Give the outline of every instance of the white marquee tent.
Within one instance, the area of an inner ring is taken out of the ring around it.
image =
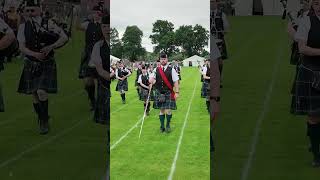
[[[235,0],[235,5],[236,15],[239,16],[251,16],[252,14],[254,1],[261,1],[263,7],[264,15],[282,15],[283,11],[283,7],[279,0]],[[287,5],[288,12],[289,11],[298,11],[300,8],[300,0],[288,0]]]
[[[184,60],[183,61],[183,66],[186,67],[190,66],[191,64],[193,67],[197,67],[199,65],[203,65],[205,60],[205,58],[195,55],[193,56],[192,56]]]
[[[118,63],[116,62],[120,61],[120,59],[114,56],[110,55],[110,63],[113,64]]]

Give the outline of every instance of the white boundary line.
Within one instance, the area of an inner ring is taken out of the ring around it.
[[[198,81],[196,81],[196,84],[194,88],[192,98],[191,98],[188,106],[188,110],[186,115],[185,118],[183,126],[181,130],[181,132],[177,146],[176,153],[172,164],[170,173],[168,179],[168,180],[172,180],[176,167],[176,163],[178,159],[181,143],[183,138],[184,132],[189,115],[191,107],[191,105],[193,101],[195,93],[196,88],[198,83]]]
[[[37,149],[46,144],[48,144],[61,137],[65,135],[77,127],[83,122],[86,122],[83,120],[81,120],[75,123],[75,124],[59,133],[58,133],[54,136],[53,136],[42,142],[32,146],[29,148],[25,150],[20,153],[17,154],[11,158],[5,161],[0,164],[0,169],[5,167],[9,164],[20,159],[21,158],[26,154],[31,152]],[[88,118],[90,119],[93,117],[91,116]]]
[[[269,85],[269,87],[264,100],[263,109],[260,114],[259,118],[257,120],[256,125],[254,131],[254,135],[252,136],[252,140],[251,144],[248,158],[246,162],[242,171],[241,180],[247,180],[248,178],[249,172],[251,168],[253,159],[254,159],[256,151],[256,145],[257,147],[260,132],[262,123],[265,118],[265,116],[269,109],[269,104],[273,90],[273,89],[276,79],[277,73],[278,75],[279,63],[281,62],[282,58],[282,54],[279,54],[278,58],[275,64],[274,65],[272,75],[272,79]],[[282,48],[279,48],[279,53],[281,53]]]
[[[124,139],[135,129],[142,120],[142,118],[140,118],[136,123],[136,124],[131,127],[122,137],[118,140],[110,147],[110,151],[112,150]],[[190,75],[189,74],[188,78],[185,79],[188,79],[192,76]],[[152,108],[151,111],[153,110]]]

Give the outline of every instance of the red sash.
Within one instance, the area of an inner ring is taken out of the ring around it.
[[[175,91],[174,93],[173,88],[166,76],[164,72],[161,67],[160,65],[158,68],[158,72],[159,71],[161,77],[165,84],[169,89],[171,93],[171,99],[174,100],[175,100]]]

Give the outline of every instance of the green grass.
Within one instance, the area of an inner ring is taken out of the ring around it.
[[[187,113],[189,102],[192,101],[190,112],[184,133],[173,179],[182,179],[186,180],[199,179],[209,179],[209,116],[205,108],[205,100],[200,97],[200,92],[201,86],[199,73],[196,68],[184,68],[182,71],[182,79],[180,91],[180,98],[177,104],[178,110],[173,112],[172,127],[173,131],[169,134],[161,134],[159,131],[160,124],[158,118],[159,110],[152,109],[150,116],[145,119],[141,139],[139,139],[140,124],[135,128],[116,146],[111,151],[111,178],[119,180],[134,179],[167,179],[169,175],[172,163],[175,155],[180,134]],[[129,91],[127,94],[127,104],[123,105],[119,94],[114,91],[116,83],[115,81],[112,85],[111,114],[111,145],[118,141],[128,130],[136,124],[143,114],[143,102],[137,100],[138,98],[134,85],[134,75],[129,78]],[[117,111],[117,109],[127,106],[123,110]],[[192,95],[195,87],[195,94],[193,99]]]
[[[270,100],[266,104],[266,113],[261,123],[256,149],[248,175],[247,180],[286,180],[319,179],[319,169],[315,169],[311,167],[312,155],[307,151],[308,145],[308,141],[305,130],[305,117],[300,117],[292,116],[289,112],[291,100],[290,92],[295,71],[295,67],[289,64],[290,51],[289,46],[290,42],[286,33],[286,23],[278,17],[231,17],[232,31],[228,36],[228,40],[230,59],[225,63],[224,70],[224,86],[222,93],[221,115],[216,124],[215,131],[215,141],[216,145],[214,174],[214,179],[221,180],[240,180],[245,165],[248,159],[256,124],[264,108],[264,102],[274,75],[274,82]],[[274,72],[274,67],[278,63],[278,71]]]
[[[35,114],[33,112],[32,101],[30,96],[21,95],[16,92],[23,65],[22,61],[18,59],[13,62],[15,63],[6,64],[5,71],[1,73],[1,80],[6,106],[6,113],[0,113],[0,180],[19,180],[23,179],[38,180],[68,180],[72,179],[91,180],[101,179],[105,175],[106,169],[106,127],[104,126],[95,124],[92,119],[92,114],[89,110],[86,93],[83,89],[82,81],[78,79],[78,71],[83,43],[83,34],[77,33],[75,37],[70,41],[68,45],[59,51],[56,58],[58,67],[58,83],[59,91],[57,95],[50,95],[49,102],[49,109],[51,117],[51,132],[45,136],[38,135],[38,127]]]

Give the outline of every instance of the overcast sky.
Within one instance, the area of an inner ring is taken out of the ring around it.
[[[152,24],[157,20],[167,20],[173,23],[176,29],[182,25],[193,25],[200,24],[208,30],[210,25],[209,8],[210,0],[111,0],[110,4],[111,4],[110,10],[111,14],[111,27],[115,27],[119,32],[121,38],[127,26],[136,25],[143,31],[144,35],[142,42],[142,46],[146,48],[148,52],[153,52],[153,46],[149,37],[152,32]]]

